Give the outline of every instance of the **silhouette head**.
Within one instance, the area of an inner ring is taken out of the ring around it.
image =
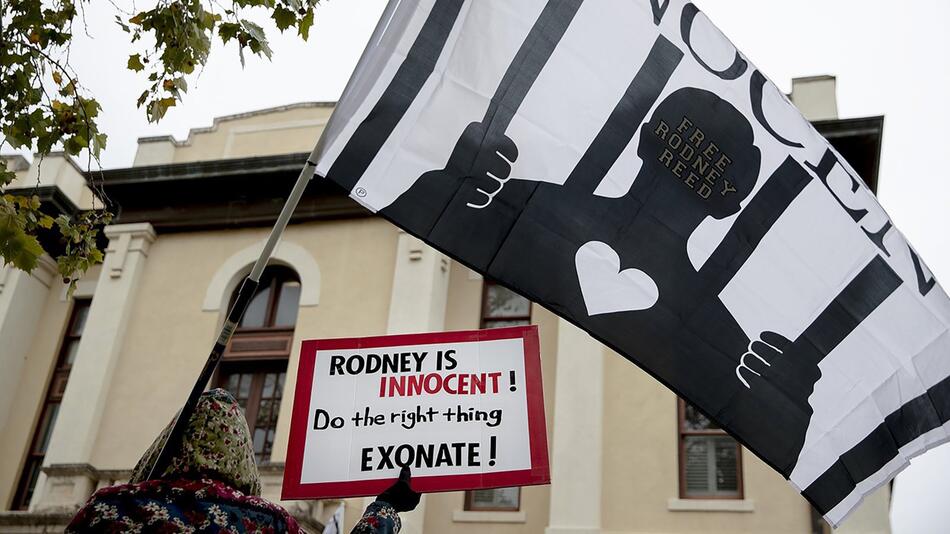
[[[761,158],[759,149],[754,145],[754,133],[748,120],[730,103],[708,91],[692,88],[684,88],[674,92],[658,105],[650,121],[642,127],[638,153],[644,163],[633,186],[649,187],[650,201],[668,204],[660,207],[678,217],[700,221],[708,215],[720,220],[739,212],[741,201],[751,193],[758,176]]]

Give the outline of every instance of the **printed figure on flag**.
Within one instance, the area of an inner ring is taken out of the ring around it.
[[[508,3],[422,0],[389,7],[321,142],[317,172],[350,190],[353,198],[446,253],[574,322],[697,406],[793,483],[833,523],[839,523],[864,495],[893,477],[911,457],[950,437],[950,300],[850,166],[692,4],[681,0],[531,1]]]

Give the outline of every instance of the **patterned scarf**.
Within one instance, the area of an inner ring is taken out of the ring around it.
[[[166,479],[199,479],[205,477],[220,481],[247,495],[260,495],[261,487],[249,431],[244,414],[235,399],[225,389],[214,389],[202,394],[185,432],[181,446],[159,478]],[[130,482],[134,484],[145,481],[151,467],[157,458],[162,446],[171,430],[173,420],[152,444],[134,468]]]

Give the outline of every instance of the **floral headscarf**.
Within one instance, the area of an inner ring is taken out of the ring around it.
[[[181,445],[159,478],[168,479],[190,479],[209,478],[220,481],[247,495],[260,495],[261,486],[250,435],[244,414],[233,396],[224,389],[214,389],[202,394],[183,436]],[[131,484],[143,482],[159,454],[162,446],[171,430],[173,421],[162,432],[135,466],[130,480]]]

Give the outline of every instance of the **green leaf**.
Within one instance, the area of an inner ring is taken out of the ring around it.
[[[156,122],[162,118],[163,118],[169,108],[176,105],[176,100],[173,98],[154,99],[151,103],[149,111],[149,120],[152,122]]]
[[[314,12],[313,7],[307,10],[306,15],[299,21],[298,26],[298,33],[305,41],[309,39],[309,31],[313,24],[314,20]]]
[[[96,100],[92,98],[84,99],[81,101],[82,106],[82,111],[87,119],[91,119],[97,117],[101,108],[100,104]]]
[[[102,150],[106,148],[107,142],[107,134],[103,133],[98,133],[93,136],[92,151],[95,156],[98,157]]]
[[[127,68],[133,71],[138,72],[144,69],[144,65],[141,60],[140,54],[134,54],[130,55],[127,63]]]
[[[88,140],[80,134],[76,134],[76,135],[67,139],[64,144],[64,148],[70,155],[78,155],[83,149],[88,147]]]
[[[36,267],[39,257],[45,252],[36,237],[26,234],[18,220],[17,214],[0,214],[0,255],[5,263],[11,264],[16,268],[30,273]]]
[[[242,20],[241,23],[244,28],[251,37],[259,41],[266,41],[266,36],[264,30],[260,26],[253,22],[248,20]]]
[[[75,92],[75,87],[74,82],[70,81],[60,89],[60,94],[63,96],[72,96]]]
[[[252,52],[259,55],[263,53],[269,60],[272,56],[272,52],[267,41],[264,30],[258,25],[248,20],[242,20],[241,23],[246,31],[249,38],[246,45],[251,49]]]
[[[275,22],[278,29],[282,32],[296,23],[297,17],[295,12],[285,8],[282,6],[277,6],[273,12],[272,17]]]
[[[236,38],[238,34],[241,30],[240,24],[227,22],[219,25],[218,29],[218,33],[223,43],[227,43],[230,40]]]
[[[216,21],[221,19],[220,17],[215,15],[210,12],[206,11],[202,11],[198,19],[199,24],[202,29],[207,30],[212,29]]]
[[[13,182],[16,178],[16,173],[7,169],[6,161],[0,159],[0,187],[4,187],[8,185]]]
[[[29,146],[33,143],[31,143],[30,135],[22,130],[16,125],[10,125],[3,128],[3,133],[8,143],[14,148]]]

